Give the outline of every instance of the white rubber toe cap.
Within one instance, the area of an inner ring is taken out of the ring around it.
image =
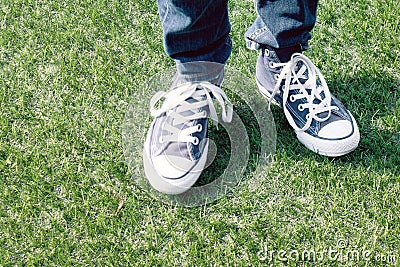
[[[183,193],[191,188],[195,183],[201,174],[206,164],[208,152],[208,141],[206,141],[202,156],[198,161],[191,161],[182,157],[162,155],[154,157],[151,159],[146,148],[143,151],[143,160],[146,177],[153,188],[162,193],[174,195]]]
[[[336,157],[344,155],[356,149],[359,143],[360,135],[358,127],[354,118],[351,114],[352,123],[349,121],[337,121],[330,123],[321,129],[318,137],[312,136],[306,132],[296,131],[298,140],[308,148],[321,155],[332,157]]]
[[[179,178],[185,175],[192,169],[196,162],[191,161],[182,157],[173,156],[169,155],[160,155],[158,156],[157,156],[152,159],[155,170],[161,175],[166,178],[174,179]]]
[[[338,120],[340,121],[335,121],[330,123],[326,125],[319,131],[318,136],[322,138],[331,139],[338,139],[346,137],[352,134],[353,130],[353,128],[351,122],[346,120]]]

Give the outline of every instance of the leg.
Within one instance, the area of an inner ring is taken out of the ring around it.
[[[284,48],[300,44],[304,49],[308,49],[308,41],[311,37],[310,31],[311,31],[315,24],[316,19],[317,1],[315,0],[298,0],[278,1],[256,0],[255,5],[258,16],[256,20],[246,33],[245,36],[247,42],[247,46],[251,49],[258,49],[263,45],[267,45],[276,48]]]
[[[198,64],[184,64],[188,62],[203,61],[214,62],[224,64],[227,60],[231,52],[231,42],[229,37],[230,25],[228,17],[227,0],[198,0],[194,1],[188,0],[158,0],[158,7],[164,35],[164,47],[167,54],[176,61],[178,74],[189,76],[204,72]]]
[[[218,123],[218,118],[214,105],[214,99],[224,107],[222,118],[225,122],[230,122],[232,118],[233,108],[222,89],[218,85],[222,83],[224,64],[231,53],[231,43],[229,37],[230,26],[227,11],[227,0],[158,0],[159,13],[163,28],[165,52],[176,61],[177,71],[171,88],[168,92],[160,91],[151,100],[151,111],[154,118],[147,135],[144,150],[143,162],[146,175],[151,185],[158,191],[169,194],[179,194],[189,190],[199,177],[206,164],[209,142],[207,136],[208,116]]]
[[[261,50],[256,67],[256,80],[262,94],[272,102],[278,105],[282,108],[289,123],[293,127],[300,142],[310,149],[322,155],[335,157],[346,154],[354,150],[358,146],[360,135],[355,119],[342,103],[330,93],[326,82],[323,76],[314,64],[305,56],[301,54],[302,50],[308,48],[308,41],[311,37],[310,32],[315,25],[316,17],[317,1],[303,0],[257,0],[255,5],[258,13],[257,19],[246,33],[247,46],[252,49]]]

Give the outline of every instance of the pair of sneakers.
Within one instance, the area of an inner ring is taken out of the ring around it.
[[[176,81],[169,92],[158,92],[151,100],[151,115],[155,117],[147,134],[143,152],[143,158],[145,173],[151,185],[158,191],[168,194],[180,194],[190,189],[199,177],[205,166],[207,159],[208,148],[207,127],[209,117],[218,123],[218,116],[213,102],[217,102],[222,108],[222,118],[226,123],[232,120],[233,106],[221,88],[222,76],[212,81],[192,82]],[[282,108],[289,123],[295,130],[298,140],[308,148],[319,154],[332,157],[342,156],[354,150],[358,145],[360,134],[354,118],[341,102],[330,93],[324,77],[313,63],[299,51],[285,55],[269,47],[264,47],[257,61],[256,70],[256,79],[260,92],[272,103]]]

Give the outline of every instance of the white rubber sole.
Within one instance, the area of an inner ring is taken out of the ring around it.
[[[352,124],[354,128],[353,133],[349,136],[345,138],[336,140],[322,139],[314,137],[310,135],[305,132],[296,131],[296,135],[298,139],[304,146],[318,154],[330,157],[337,157],[342,156],[351,152],[355,150],[358,146],[360,138],[359,130],[356,122],[350,111],[348,111],[350,115],[352,120]],[[271,93],[259,83],[257,79],[256,80],[257,84],[260,91],[266,98],[270,99]],[[272,103],[282,108],[280,104],[272,98]]]

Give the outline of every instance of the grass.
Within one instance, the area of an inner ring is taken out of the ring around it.
[[[332,159],[315,155],[300,144],[279,110],[273,109],[277,127],[277,146],[274,163],[247,174],[247,178],[260,177],[265,181],[257,188],[237,187],[225,197],[210,205],[194,208],[167,205],[152,198],[133,182],[122,152],[121,129],[125,113],[131,98],[151,76],[174,64],[163,53],[161,30],[155,1],[58,1],[2,0],[0,7],[0,266],[195,266],[266,265],[269,259],[263,260],[262,256],[274,251],[311,250],[318,252],[338,247],[340,241],[346,241],[343,253],[349,250],[370,251],[373,256],[389,256],[384,258],[330,260],[327,256],[315,263],[319,266],[387,266],[395,256],[400,267],[400,234],[400,139],[399,135],[400,103],[400,28],[398,20],[400,7],[397,0],[321,1],[317,25],[307,54],[324,73],[331,90],[349,107],[359,124],[362,137],[359,148],[348,156]],[[255,16],[252,1],[229,1],[234,48],[228,65],[253,78],[257,53],[246,50],[242,36]],[[313,266],[313,261],[284,261],[275,252],[272,264],[294,266]]]

